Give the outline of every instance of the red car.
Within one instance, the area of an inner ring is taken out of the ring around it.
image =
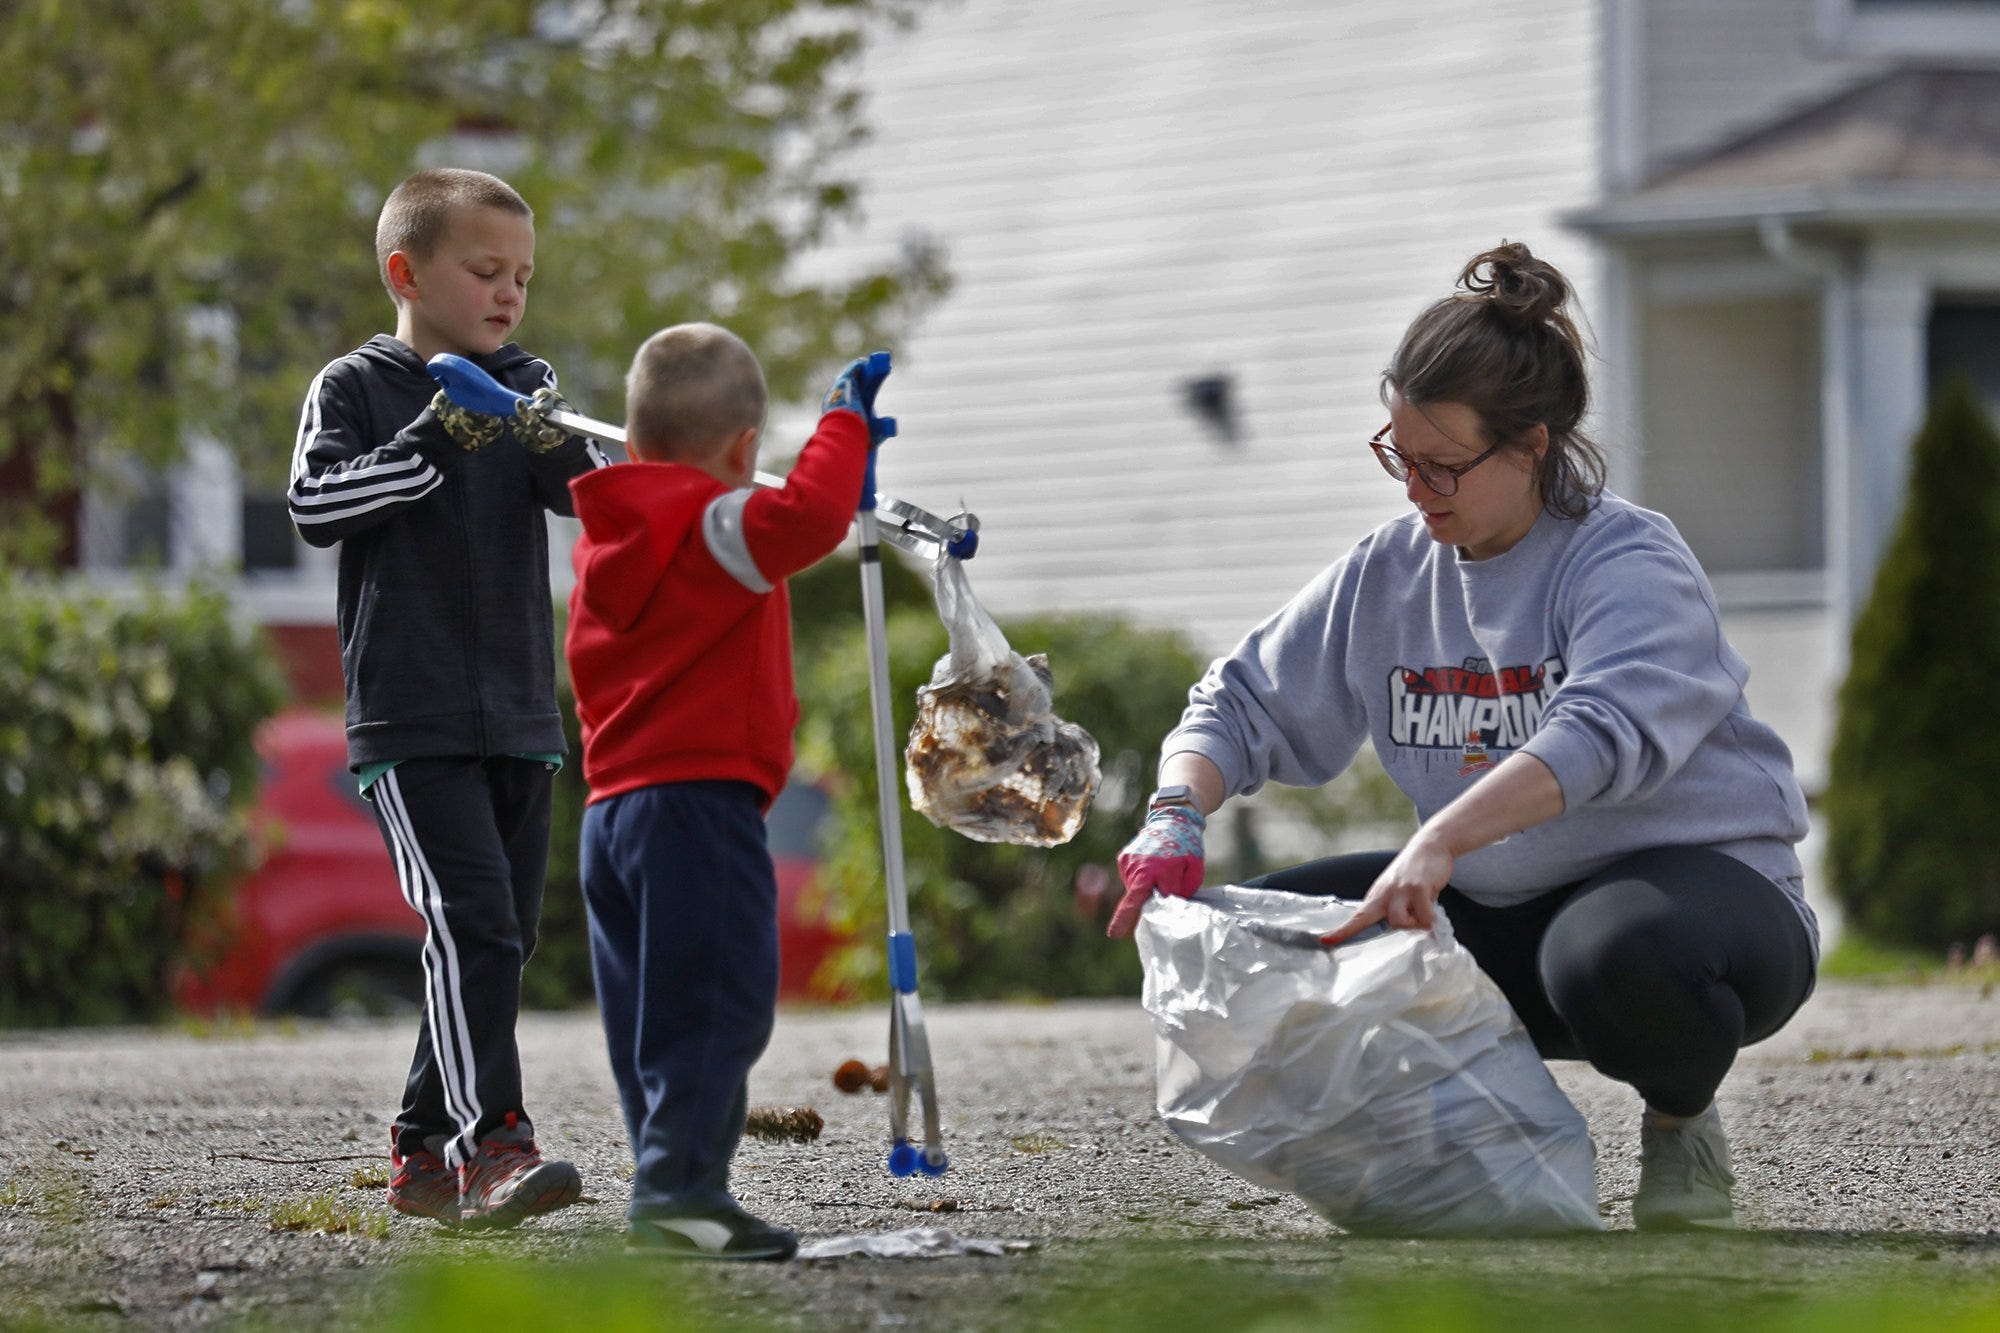
[[[346,740],[339,716],[293,709],[268,720],[256,738],[266,773],[252,822],[268,850],[261,865],[237,885],[221,936],[196,943],[204,963],[183,969],[174,983],[175,1000],[185,1011],[318,1015],[415,1012],[423,1003],[421,967],[422,921],[404,902],[372,813],[347,766]],[[843,937],[820,919],[808,890],[816,862],[815,839],[828,804],[822,791],[796,781],[782,793],[768,817],[769,837],[779,885],[782,1000],[824,1000],[840,997],[811,983],[814,971]]]

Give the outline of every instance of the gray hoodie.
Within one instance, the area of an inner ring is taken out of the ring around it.
[[[1414,513],[1382,525],[1208,669],[1161,754],[1193,751],[1217,764],[1229,793],[1249,793],[1269,780],[1310,787],[1337,777],[1368,738],[1395,782],[1426,820],[1515,750],[1542,759],[1560,783],[1566,812],[1552,821],[1458,858],[1451,883],[1482,904],[1507,905],[1586,877],[1627,853],[1668,845],[1708,846],[1745,862],[1800,897],[1800,865],[1793,848],[1807,829],[1805,803],[1784,742],[1750,715],[1743,693],[1748,667],[1724,639],[1713,591],[1670,521],[1608,494],[1581,520],[1543,513],[1523,540],[1497,558],[1472,562],[1426,535]]]

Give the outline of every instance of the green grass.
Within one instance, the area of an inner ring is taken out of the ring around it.
[[[50,1225],[61,1227],[75,1226],[85,1221],[89,1214],[87,1177],[80,1168],[51,1166],[33,1170],[33,1180],[28,1194],[22,1201],[33,1205],[38,1215]]]
[[[842,1328],[868,1325],[877,1285],[903,1287],[903,1317],[912,1329],[1051,1330],[1080,1333],[1156,1333],[1169,1328],[1215,1333],[1289,1333],[1331,1329],[1363,1333],[1651,1333],[2000,1333],[2000,1276],[1910,1263],[1940,1256],[1916,1247],[1906,1256],[1871,1259],[1867,1273],[1847,1269],[1834,1289],[1773,1274],[1769,1281],[1710,1268],[1698,1246],[1673,1262],[1625,1267],[1631,1256],[1583,1241],[1577,1251],[1534,1244],[1522,1247],[1516,1276],[1468,1275],[1450,1243],[1420,1242],[1391,1254],[1377,1247],[1356,1256],[1376,1271],[1351,1273],[1337,1241],[1312,1265],[1266,1263],[1239,1248],[1219,1255],[1191,1240],[1177,1245],[978,1261],[980,1297],[968,1306],[964,1282],[922,1293],[926,1281],[949,1270],[921,1263],[865,1266],[870,1278],[857,1290],[854,1264],[747,1272],[727,1266],[696,1268],[611,1255],[571,1263],[453,1262],[413,1270],[384,1308],[393,1312],[390,1333],[487,1333],[554,1328],[629,1331],[824,1326],[831,1296]]]
[[[2000,964],[1948,966],[1944,956],[1933,951],[1877,942],[1846,931],[1821,960],[1820,975],[1828,979],[1886,982],[1932,983],[1941,981],[1985,987],[2000,984]]]
[[[683,1284],[699,1278],[682,1267],[609,1256],[575,1263],[524,1265],[492,1261],[429,1266],[407,1278],[405,1290],[385,1307],[394,1312],[386,1327],[389,1333],[496,1333],[506,1330],[586,1329],[594,1333],[706,1333],[717,1326],[704,1301],[690,1294]]]
[[[332,1193],[324,1193],[297,1200],[288,1200],[272,1205],[269,1214],[270,1228],[274,1231],[296,1231],[329,1234],[352,1234],[378,1240],[386,1238],[389,1231],[389,1219],[385,1211],[359,1209],[342,1203]]]
[[[1081,1300],[1045,1326],[1085,1333],[1155,1333],[1164,1326],[1248,1333],[1287,1333],[1334,1329],[1365,1333],[1603,1333],[1740,1333],[1744,1330],[1830,1333],[2000,1333],[2000,1289],[1990,1289],[1969,1303],[1941,1306],[1935,1293],[1891,1290],[1858,1296],[1801,1297],[1704,1283],[1700,1274],[1689,1274],[1686,1286],[1576,1291],[1566,1282],[1500,1284],[1434,1277],[1429,1269],[1414,1269],[1407,1280],[1272,1283],[1253,1273],[1233,1276],[1209,1266],[1190,1274],[1184,1264],[1179,1271],[1135,1272],[1117,1289]]]

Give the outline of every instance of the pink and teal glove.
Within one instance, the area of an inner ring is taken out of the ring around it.
[[[1116,861],[1126,891],[1113,913],[1106,934],[1115,939],[1129,938],[1148,899],[1155,891],[1188,898],[1201,888],[1205,866],[1203,844],[1204,816],[1193,807],[1178,805],[1154,806],[1140,832],[1121,851]]]

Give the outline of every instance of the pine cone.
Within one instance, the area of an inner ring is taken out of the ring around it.
[[[794,1107],[788,1108],[763,1107],[751,1109],[747,1114],[745,1132],[752,1137],[781,1142],[813,1142],[819,1137],[824,1127],[824,1119],[811,1107]]]

